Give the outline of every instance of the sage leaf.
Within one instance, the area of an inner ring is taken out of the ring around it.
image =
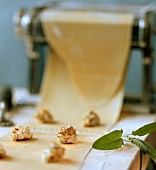
[[[148,143],[144,141],[141,142],[148,148],[149,152],[150,153],[148,153],[152,160],[156,163],[156,149]]]
[[[156,130],[156,122],[148,124],[144,126],[143,126],[137,130],[132,132],[132,136],[133,135],[143,136]]]
[[[150,151],[146,145],[144,145],[143,141],[136,138],[130,138],[131,142],[138,146],[143,153],[144,154],[148,154]]]
[[[143,152],[144,154],[148,154],[155,163],[156,163],[156,149],[148,143],[139,139],[134,138],[130,138],[131,142],[132,140],[134,144],[135,143],[138,147],[139,145],[139,147]]]
[[[123,130],[117,130],[113,131],[101,137],[94,142],[92,146],[94,149],[103,150],[112,150],[120,148],[123,144],[123,139],[121,138],[122,136]]]

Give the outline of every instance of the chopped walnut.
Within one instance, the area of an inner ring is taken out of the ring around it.
[[[13,128],[10,133],[10,139],[14,141],[24,140],[31,139],[33,135],[32,134],[30,131],[30,128],[29,127],[17,125],[18,126],[13,127]]]
[[[83,121],[83,125],[87,127],[99,126],[98,125],[100,124],[100,120],[98,114],[96,112],[92,111],[90,111],[89,114],[86,115]]]
[[[43,109],[39,111],[35,114],[35,116],[40,122],[45,123],[53,123],[54,122],[52,114],[46,109]]]
[[[76,143],[77,141],[77,137],[76,130],[70,125],[66,126],[68,127],[64,127],[60,128],[56,135],[61,143],[68,144]]]
[[[2,146],[0,144],[0,159],[5,157],[6,156],[6,152]]]
[[[58,144],[59,143],[54,142],[46,149],[44,149],[43,153],[41,159],[42,157],[42,161],[47,162],[57,162],[61,160],[65,153],[65,149]]]

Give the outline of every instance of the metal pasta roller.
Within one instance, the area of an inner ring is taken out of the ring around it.
[[[14,124],[14,123],[6,118],[6,113],[11,110],[13,106],[12,101],[12,91],[10,87],[6,86],[4,87],[2,87],[0,93],[0,126],[13,126]]]
[[[156,92],[156,85],[152,81],[152,68],[154,60],[153,54],[154,52],[154,47],[153,38],[156,34],[156,27],[154,21],[156,18],[156,4],[155,2],[148,4],[140,4],[136,5],[131,3],[126,5],[124,0],[124,4],[118,3],[111,4],[105,3],[90,3],[79,1],[80,2],[72,1],[51,1],[53,2],[37,5],[30,9],[21,9],[16,13],[14,17],[15,29],[18,37],[25,42],[27,48],[28,56],[30,59],[30,91],[33,93],[38,92],[39,87],[38,82],[40,72],[39,69],[39,59],[42,53],[41,50],[39,52],[38,48],[42,47],[43,50],[48,44],[46,37],[44,33],[42,25],[42,21],[40,15],[42,11],[50,8],[56,10],[94,10],[102,12],[102,11],[117,12],[133,13],[135,17],[134,18],[133,26],[132,31],[131,44],[130,49],[139,49],[142,53],[142,91],[140,95],[126,94],[125,97],[124,106],[133,111],[148,112],[156,112],[155,101],[152,94]]]

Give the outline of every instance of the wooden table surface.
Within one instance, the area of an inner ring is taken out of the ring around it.
[[[116,170],[114,169],[123,170],[135,170],[139,169],[139,148],[134,145],[127,143],[121,148],[116,150],[110,151],[104,151],[92,149],[88,148],[88,149],[81,162],[78,166],[72,167],[71,169],[92,170]],[[123,129],[124,133],[126,134],[148,123],[154,122],[156,117],[156,115],[154,114],[146,114],[122,113],[120,117],[120,120],[113,126],[109,128],[109,131],[111,131],[119,129]],[[14,110],[11,114],[11,118],[15,123],[16,124],[28,124],[32,121],[35,107],[31,107],[26,106],[28,107],[21,107]],[[12,127],[0,127],[0,143],[5,141],[6,137],[10,131]],[[147,141],[153,145],[154,146],[156,146],[156,134],[155,132],[153,133],[142,138],[142,139]],[[11,170],[15,170],[18,166],[19,165],[13,167],[11,166],[13,159],[12,161],[6,160],[8,161],[0,159],[0,168],[4,170],[4,164],[5,166],[9,165],[11,165],[7,167],[12,167]],[[144,155],[143,160],[143,169],[146,169],[147,166],[149,161],[149,157]],[[46,133],[46,130],[36,127],[37,132],[42,133]],[[63,164],[63,169],[70,169],[70,168],[71,167],[66,165],[68,164]],[[87,135],[91,135],[96,136],[96,134],[86,134],[80,133],[83,138]],[[41,168],[37,170],[43,169],[45,168],[41,166]],[[34,129],[31,130],[35,132],[36,133]],[[31,169],[31,166],[29,166],[29,169]],[[7,165],[6,164],[7,161]]]

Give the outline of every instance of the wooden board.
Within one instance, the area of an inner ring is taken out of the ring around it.
[[[18,111],[23,114],[17,116],[21,117],[21,123],[18,121],[19,124],[24,124],[24,121],[27,117],[31,118],[31,123],[28,124],[31,128],[34,135],[33,139],[29,141],[16,142],[12,142],[9,138],[9,134],[6,135],[0,138],[0,143],[3,145],[7,152],[7,157],[0,160],[0,168],[4,168],[4,167],[8,170],[12,170],[21,169],[25,170],[32,169],[39,169],[37,170],[49,169],[78,170],[76,169],[86,170],[90,169],[95,170],[99,170],[108,169],[115,170],[118,166],[118,169],[123,170],[127,169],[134,170],[138,170],[139,164],[139,149],[135,145],[127,144],[120,149],[113,151],[102,151],[98,150],[90,149],[93,142],[99,137],[106,132],[119,129],[123,129],[125,135],[126,134],[137,129],[142,126],[148,123],[155,121],[155,115],[143,114],[131,114],[125,113],[120,116],[120,120],[113,127],[109,127],[109,129],[104,128],[101,132],[92,129],[93,131],[82,129],[77,129],[79,142],[77,144],[67,145],[62,145],[66,148],[66,152],[63,160],[59,163],[54,163],[46,164],[41,162],[41,157],[42,151],[52,142],[50,141],[56,140],[56,133],[60,124],[52,124],[50,125],[42,124],[35,120],[33,120],[32,114],[29,114],[30,110],[33,113],[31,110],[27,109],[24,112],[24,109]],[[145,140],[147,139],[154,147],[156,145],[155,140],[156,135],[152,134],[151,136],[142,138]],[[143,162],[145,167],[147,166],[149,158],[146,157]],[[0,130],[2,130],[1,126]]]
[[[139,156],[140,152],[138,147],[128,142],[124,141],[125,145],[121,148],[116,150],[108,151],[101,151],[93,149],[90,151],[87,157],[84,162],[83,166],[81,170],[85,170],[89,169],[96,170],[103,170],[107,169],[114,170],[118,169],[119,170],[139,170],[140,166],[140,160]],[[156,116],[154,113],[153,115],[147,114],[124,113],[122,113],[122,114],[119,120],[114,127],[112,127],[110,131],[123,129],[123,134],[128,134],[133,131],[146,124],[153,122],[155,122],[156,118]],[[149,142],[152,146],[156,147],[156,130],[154,133],[141,137],[142,140]],[[144,170],[147,168],[149,161],[149,156],[144,154],[143,159],[143,163],[142,170]]]

